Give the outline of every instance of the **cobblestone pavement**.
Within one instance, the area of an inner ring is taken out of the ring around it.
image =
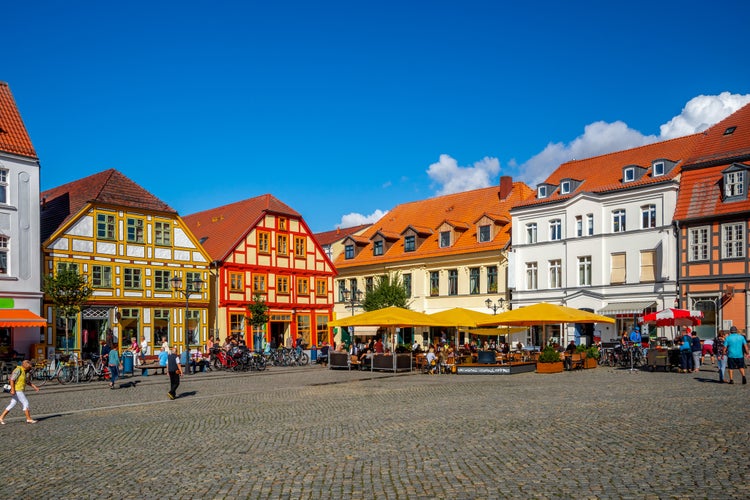
[[[109,390],[103,382],[77,386],[45,386],[40,393],[27,392],[37,425],[26,425],[17,407],[0,427],[0,498],[22,497],[33,498],[325,498],[335,499],[480,498],[750,498],[749,438],[750,386],[714,383],[718,375],[709,367],[699,374],[631,372],[604,368],[552,375],[529,373],[510,376],[386,374],[326,370],[316,366],[244,374],[214,373],[184,376],[177,401],[167,400],[167,376],[124,378],[118,390]]]

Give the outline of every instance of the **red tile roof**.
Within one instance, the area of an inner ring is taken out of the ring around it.
[[[361,235],[361,238],[350,237],[355,240],[367,240],[367,245],[352,259],[345,259],[345,255],[341,255],[336,261],[336,266],[341,269],[358,266],[453,255],[502,249],[510,240],[510,224],[495,227],[495,236],[491,242],[478,243],[475,221],[488,211],[509,218],[509,210],[512,205],[533,195],[534,191],[522,182],[515,182],[509,195],[505,199],[500,198],[500,187],[496,186],[465,192],[452,194],[398,205]],[[403,235],[404,230],[411,226],[423,234],[430,233],[423,243],[413,252],[404,253],[403,236],[382,255],[374,257],[372,249],[373,244],[369,239],[378,232],[389,235],[394,234]],[[437,228],[446,221],[463,230],[456,231],[456,239],[451,247],[440,248]]]
[[[43,243],[50,236],[62,225],[75,216],[89,203],[100,205],[116,207],[123,207],[139,210],[176,214],[175,210],[139,185],[115,169],[109,169],[92,175],[48,190],[41,193],[42,204],[41,211],[41,237]]]
[[[314,235],[315,238],[321,246],[330,245],[345,238],[345,237],[363,230],[370,226],[372,224],[364,224],[346,228],[339,228],[330,231],[318,233]]]
[[[264,195],[184,216],[183,221],[196,237],[201,241],[204,248],[213,260],[224,261],[237,245],[258,223],[267,213],[296,217],[302,219],[301,215],[290,207],[271,195]]]
[[[0,81],[0,150],[10,153],[36,158],[37,156],[32,144],[29,136],[16,105],[14,98],[7,83]]]
[[[551,195],[541,199],[535,198],[515,205],[524,206],[554,202],[569,198],[583,192],[599,193],[663,182],[671,180],[680,173],[680,161],[691,155],[693,149],[701,134],[694,134],[689,136],[678,138],[581,160],[574,160],[563,164],[548,177],[545,183],[558,186],[563,179],[583,179],[582,183],[569,194],[559,195],[559,188]],[[668,174],[657,177],[651,177],[651,161],[660,159],[667,159],[678,163]],[[649,170],[639,180],[626,183],[622,182],[623,166],[637,165]]]
[[[684,165],[674,219],[682,221],[692,219],[710,218],[743,212],[747,214],[750,210],[750,199],[723,202],[722,190],[723,171],[735,162],[750,166],[750,105],[748,105],[701,133],[693,154]],[[731,133],[726,133],[730,127],[735,127]]]

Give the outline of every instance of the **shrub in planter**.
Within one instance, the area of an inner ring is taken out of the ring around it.
[[[537,363],[537,373],[561,373],[563,370],[563,364],[560,353],[552,347],[548,345],[540,354]]]

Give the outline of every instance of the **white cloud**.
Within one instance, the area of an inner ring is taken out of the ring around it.
[[[470,167],[461,167],[454,158],[446,154],[441,154],[438,162],[429,166],[427,173],[434,183],[442,186],[435,195],[442,195],[476,189],[490,186],[493,182],[493,178],[500,172],[500,164],[497,158],[486,157],[476,162]]]
[[[709,96],[700,95],[690,100],[683,109],[680,115],[676,116],[660,127],[660,136],[644,135],[639,131],[629,128],[624,122],[618,121],[613,123],[596,122],[586,126],[583,134],[567,144],[561,143],[549,143],[545,149],[522,164],[518,166],[519,178],[533,187],[548,177],[560,164],[575,159],[582,159],[682,136],[702,131],[729,115],[750,102],[750,95],[741,95],[724,92],[719,95]]]
[[[364,215],[357,213],[350,213],[342,216],[341,221],[337,226],[341,228],[346,228],[364,224],[368,224],[375,223],[388,213],[388,211],[383,211],[377,208],[371,215]]]

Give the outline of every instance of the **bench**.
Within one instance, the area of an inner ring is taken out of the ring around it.
[[[328,369],[345,368],[349,370],[351,369],[351,367],[348,353],[344,352],[340,352],[329,352]]]
[[[154,374],[156,374],[156,370],[161,370],[161,374],[165,373],[166,366],[162,366],[157,363],[146,363],[134,367],[134,368],[142,370],[142,375],[147,376],[143,372],[146,370],[154,370]]]

